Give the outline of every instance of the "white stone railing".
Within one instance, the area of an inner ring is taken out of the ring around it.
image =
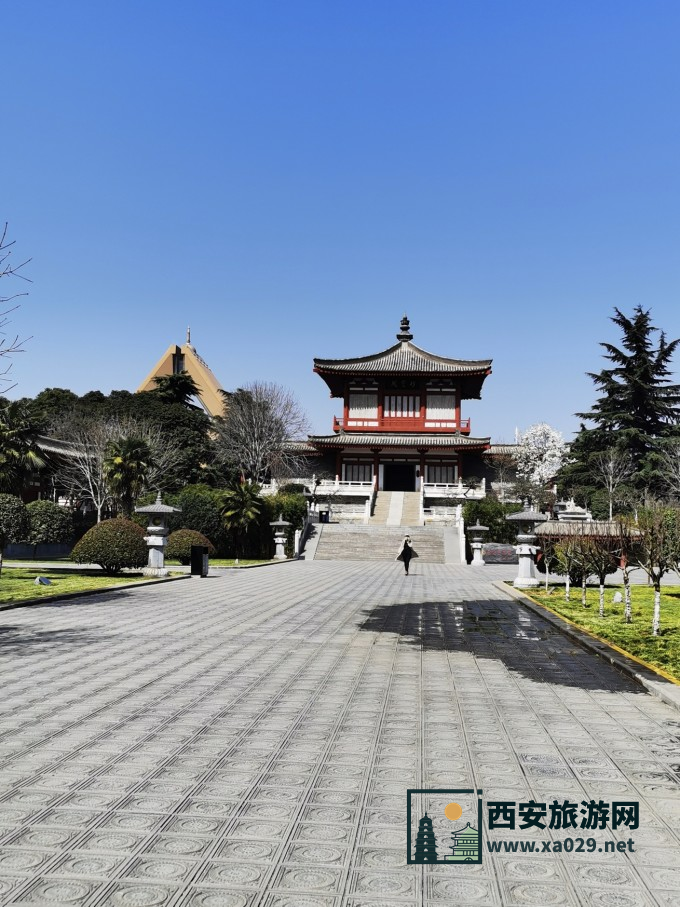
[[[486,498],[486,480],[482,479],[479,485],[474,486],[465,484],[461,479],[456,483],[433,483],[425,482],[423,485],[423,493],[424,499],[431,498],[442,498],[453,499],[462,498],[468,500],[476,500]]]

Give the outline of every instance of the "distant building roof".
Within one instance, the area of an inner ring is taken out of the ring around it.
[[[567,520],[549,520],[536,527],[535,534],[539,536],[558,538],[579,536],[607,538],[616,537],[620,534],[620,526],[616,521],[580,520],[571,521]]]
[[[207,364],[198,354],[195,348],[191,343],[190,330],[187,328],[187,338],[183,346],[171,345],[137,389],[137,392],[153,391],[156,387],[155,378],[168,376],[185,370],[194,380],[199,389],[198,400],[209,415],[213,417],[222,415],[224,411],[224,399],[221,393],[221,385]]]
[[[67,441],[52,437],[38,435],[36,438],[36,444],[43,452],[48,453],[66,456],[82,452],[79,446]]]
[[[491,438],[473,438],[458,434],[418,434],[388,433],[384,434],[372,433],[363,434],[347,432],[324,436],[309,436],[309,442],[316,447],[332,447],[336,448],[351,447],[385,448],[394,447],[430,448],[469,449],[484,450],[488,448]]]
[[[518,452],[519,445],[515,444],[496,443],[491,445],[487,453],[492,456],[497,455],[514,455]]]
[[[483,380],[491,372],[492,359],[468,360],[447,358],[430,353],[413,344],[408,318],[404,316],[401,323],[401,330],[397,335],[398,343],[380,352],[366,356],[343,359],[314,358],[314,370],[324,378],[334,396],[342,395],[343,379],[362,376],[408,375],[421,377],[432,376],[456,376],[461,378],[461,394],[464,399],[480,398]]]

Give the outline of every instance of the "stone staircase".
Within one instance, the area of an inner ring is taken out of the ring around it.
[[[445,564],[444,547],[444,529],[428,527],[392,527],[365,525],[332,523],[322,525],[314,560],[394,560],[397,554],[405,534],[410,534],[414,548],[419,556],[416,562]]]
[[[395,527],[416,527],[421,525],[420,506],[420,494],[416,492],[391,492],[380,491],[377,495],[372,516],[369,521],[369,525]]]
[[[375,502],[374,509],[369,521],[369,525],[381,526],[385,526],[389,514],[392,501],[392,492],[386,492],[382,491],[377,494]]]
[[[405,492],[404,494],[401,518],[401,526],[410,527],[417,527],[421,525],[421,513],[420,509],[421,503],[421,496],[419,492]]]

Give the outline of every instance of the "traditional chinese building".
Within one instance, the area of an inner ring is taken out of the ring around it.
[[[445,856],[445,860],[456,862],[468,862],[477,861],[479,857],[479,832],[468,823],[463,829],[452,833],[451,838],[452,839],[451,854]]]
[[[314,370],[328,385],[331,397],[342,400],[342,412],[333,419],[333,434],[309,436],[309,443],[323,455],[326,470],[335,474],[340,482],[371,482],[381,491],[415,492],[421,490],[423,484],[450,487],[473,474],[479,480],[482,454],[490,449],[490,437],[473,437],[469,418],[463,415],[463,403],[469,399],[480,399],[483,382],[491,372],[491,360],[468,360],[449,358],[428,352],[415,345],[408,318],[404,315],[395,345],[371,355],[344,359],[314,359]]]

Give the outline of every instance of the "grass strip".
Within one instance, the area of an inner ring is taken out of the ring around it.
[[[0,578],[0,604],[7,604],[20,601],[51,597],[57,595],[104,589],[114,586],[132,584],[150,579],[142,574],[122,574],[118,576],[108,576],[99,571],[71,571],[55,569],[43,570],[32,568],[3,568]],[[35,585],[36,577],[44,577],[50,580],[50,585]]]
[[[631,586],[632,622],[627,624],[624,618],[624,602],[614,603],[613,596],[618,591],[623,595],[623,587],[607,586],[605,592],[605,618],[599,618],[599,587],[588,586],[585,607],[581,604],[581,587],[572,587],[570,601],[565,601],[565,584],[552,584],[547,595],[544,589],[522,590],[528,597],[597,637],[616,646],[625,653],[633,656],[661,670],[680,683],[680,586],[663,586],[661,597],[661,630],[657,637],[652,636],[652,624],[654,591],[651,587],[636,585]]]

